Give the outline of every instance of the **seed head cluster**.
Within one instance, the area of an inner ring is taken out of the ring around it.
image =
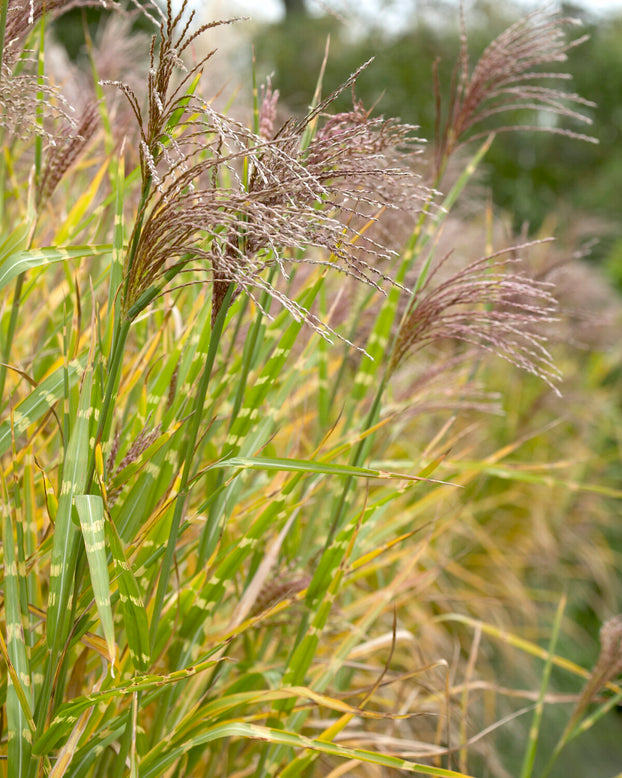
[[[500,115],[510,115],[510,124],[494,126],[496,132],[513,131],[520,129],[551,132],[597,143],[594,138],[557,125],[557,118],[570,119],[591,125],[591,119],[578,109],[595,105],[576,94],[559,89],[557,83],[571,79],[570,75],[553,69],[567,60],[567,51],[585,41],[585,36],[568,42],[564,28],[579,24],[578,20],[560,15],[550,4],[526,16],[511,26],[494,40],[486,49],[471,72],[464,20],[461,14],[462,35],[460,56],[456,65],[448,109],[444,118],[440,114],[440,89],[436,78],[437,104],[439,108],[437,118],[437,142],[435,152],[435,164],[437,179],[442,173],[449,158],[454,151],[468,141],[487,136],[492,129],[490,120]],[[548,113],[554,121],[532,125],[516,119],[517,109],[532,116],[536,113]]]
[[[130,244],[123,303],[126,314],[137,310],[142,296],[182,270],[200,270],[211,275],[213,317],[217,315],[230,284],[236,294],[243,291],[259,303],[258,291],[266,292],[294,314],[325,334],[328,329],[268,279],[273,267],[285,278],[293,261],[327,265],[376,287],[390,281],[380,265],[392,253],[363,234],[362,226],[378,211],[388,207],[417,211],[431,196],[412,166],[412,157],[422,150],[412,126],[370,116],[356,100],[352,111],[331,116],[328,112],[336,97],[354,84],[361,69],[299,121],[292,118],[274,132],[278,95],[268,83],[263,90],[259,133],[254,133],[196,96],[188,97],[186,88],[212,53],[188,70],[181,57],[196,36],[214,25],[204,25],[191,34],[188,21],[177,34],[182,12],[174,17],[169,3],[166,18],[160,25],[160,43],[154,38],[151,49],[148,108],[145,116],[129,86],[119,85],[128,98],[140,126],[142,170],[145,196]],[[178,86],[172,85],[175,67],[185,72]]]
[[[142,195],[125,261],[121,306],[126,318],[133,318],[182,271],[211,285],[213,318],[220,311],[228,291],[248,294],[259,306],[265,293],[326,337],[333,331],[283,290],[293,265],[303,263],[325,266],[381,290],[394,283],[389,265],[394,253],[367,228],[388,207],[412,214],[433,208],[435,193],[418,174],[417,157],[424,149],[414,126],[372,115],[354,95],[357,78],[368,62],[303,117],[277,125],[278,94],[269,80],[261,89],[257,133],[220,112],[198,95],[199,77],[213,50],[188,65],[190,50],[205,31],[233,20],[193,26],[194,15],[185,0],[177,13],[169,0],[164,11],[154,3],[148,7],[159,32],[152,37],[145,107],[128,84],[110,81],[127,97],[138,126]],[[514,263],[498,253],[472,263],[441,283],[433,272],[412,298],[399,333],[390,369],[395,369],[404,357],[439,339],[456,339],[493,352],[553,383],[559,377],[536,326],[552,319],[555,304],[549,287],[514,271]],[[568,49],[579,41],[567,43],[562,29],[572,21],[547,8],[525,17],[491,43],[471,73],[464,34],[446,121],[440,122],[436,150],[437,181],[449,156],[464,142],[483,134],[482,121],[522,107],[589,122],[577,109],[590,103],[548,84],[568,76],[546,70],[566,59]],[[44,10],[55,15],[76,5],[105,5],[95,0],[13,0],[9,2],[0,86],[3,122],[14,129],[32,110],[18,95],[42,93],[36,75],[13,75],[14,65],[33,26]],[[36,196],[40,205],[45,202],[95,131],[97,110],[90,104],[67,132],[51,142]],[[333,114],[334,100],[348,88],[353,94],[352,110]],[[36,88],[25,89],[19,78],[35,78]],[[550,130],[573,134],[554,125]]]
[[[98,6],[106,8],[114,7],[114,3],[103,0],[8,0],[6,23],[0,54],[0,124],[11,136],[36,134],[45,136],[52,147],[61,136],[47,128],[45,123],[37,119],[37,108],[41,110],[49,121],[66,125],[76,140],[80,134],[74,130],[76,123],[73,114],[73,110],[56,87],[51,84],[44,75],[38,75],[35,55],[27,49],[29,37],[44,13],[48,19],[54,19],[72,8]],[[57,153],[55,162],[58,166],[60,157]]]
[[[68,125],[50,148],[46,156],[45,165],[36,195],[38,208],[42,205],[53,193],[62,177],[80,156],[99,125],[98,107],[96,103],[88,103],[82,113],[76,126]]]
[[[500,251],[471,263],[445,280],[435,283],[442,262],[430,276],[420,290],[414,295],[402,325],[393,355],[393,369],[397,366],[409,352],[416,351],[435,341],[446,339],[461,341],[492,352],[517,366],[535,374],[553,386],[560,376],[545,345],[546,337],[541,333],[542,325],[555,320],[557,305],[550,284],[538,281],[514,269],[520,260],[502,256],[509,252],[526,251],[530,244]]]
[[[564,738],[568,736],[580,720],[582,715],[599,692],[609,683],[615,680],[622,672],[622,613],[610,618],[602,624],[599,635],[601,646],[600,652],[591,674],[586,683],[576,704],[573,712],[564,732]]]
[[[272,88],[271,78],[268,77],[266,83],[261,86],[260,94],[261,102],[259,113],[258,132],[260,137],[266,140],[272,139],[277,115],[277,107],[279,96],[279,91]]]

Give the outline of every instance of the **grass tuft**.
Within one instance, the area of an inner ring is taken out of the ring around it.
[[[588,101],[540,82],[566,54],[565,19],[550,11],[534,13],[502,35],[470,72],[464,43],[448,112],[431,153],[411,125],[373,114],[355,95],[364,64],[324,98],[320,82],[308,113],[289,117],[272,82],[253,88],[249,125],[216,107],[202,77],[211,65],[204,34],[232,21],[198,24],[188,4],[145,7],[156,33],[144,46],[145,77],[113,82],[96,40],[87,42],[94,77],[82,110],[69,122],[68,103],[48,73],[46,25],[75,3],[7,0],[0,5],[0,122],[3,134],[0,287],[6,296],[0,311],[0,426],[2,550],[0,752],[9,776],[180,776],[419,775],[442,776],[507,775],[501,743],[505,731],[517,742],[523,715],[535,709],[532,731],[523,741],[524,776],[537,774],[550,703],[560,702],[556,674],[587,684],[581,693],[562,697],[575,710],[549,758],[552,766],[567,743],[598,721],[620,699],[620,623],[616,617],[603,624],[601,653],[591,672],[562,653],[580,633],[570,594],[564,622],[558,603],[562,578],[592,581],[608,604],[614,599],[615,557],[608,547],[609,507],[621,494],[605,473],[612,441],[581,415],[591,391],[610,400],[609,424],[619,430],[619,417],[602,381],[603,361],[582,373],[575,353],[549,339],[552,324],[572,329],[540,264],[559,264],[546,239],[510,246],[456,211],[493,140],[495,115],[520,107],[552,111],[560,122],[573,119]],[[568,391],[573,409],[559,422],[558,390]],[[335,113],[335,98],[352,90],[352,109]],[[459,171],[443,196],[444,173],[450,157]],[[68,73],[66,81],[84,85],[84,74]],[[465,143],[486,136],[468,156]],[[584,438],[564,428],[584,424]]]

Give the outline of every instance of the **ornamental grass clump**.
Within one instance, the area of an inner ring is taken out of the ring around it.
[[[433,182],[423,176],[425,148],[414,127],[373,114],[356,97],[358,70],[323,99],[321,79],[307,115],[288,118],[270,81],[255,91],[251,127],[221,111],[200,90],[214,52],[200,53],[204,33],[230,21],[195,25],[194,11],[147,5],[155,28],[143,92],[118,78],[97,81],[97,52],[89,48],[96,97],[67,129],[58,87],[45,79],[45,22],[76,3],[9,3],[2,4],[4,167],[0,288],[14,293],[3,305],[0,430],[3,591],[2,751],[10,776],[280,776],[408,773],[467,777],[480,743],[500,724],[479,715],[477,649],[457,658],[451,624],[468,624],[479,601],[468,588],[480,581],[450,546],[483,537],[476,513],[486,500],[466,501],[519,444],[504,444],[491,454],[471,432],[486,403],[484,357],[497,354],[551,391],[560,379],[543,330],[556,314],[553,289],[530,276],[525,258],[529,245],[437,261],[438,236],[492,140],[477,149],[444,199],[440,165]],[[33,135],[17,139],[9,105],[16,84],[29,90]],[[445,161],[469,128],[457,91],[440,154]],[[506,591],[480,608],[474,643],[495,638],[492,622],[511,598]],[[135,133],[120,137],[107,109],[115,88],[129,101]],[[392,211],[408,230],[404,248],[385,244],[382,222]],[[524,45],[536,53],[522,60],[525,79],[548,51],[525,32]],[[38,68],[24,83],[20,63],[29,50]],[[352,90],[352,109],[334,113],[334,100]],[[504,478],[513,486],[527,480],[509,464]],[[541,19],[558,35],[560,17],[549,11]],[[443,588],[450,575],[462,576],[462,585]],[[431,361],[426,382],[417,367]]]

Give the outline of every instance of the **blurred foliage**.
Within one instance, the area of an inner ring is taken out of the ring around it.
[[[610,249],[620,225],[608,223],[619,218],[619,182],[622,177],[622,104],[619,97],[622,80],[622,17],[591,17],[578,7],[564,6],[564,13],[583,20],[583,27],[569,28],[569,35],[576,38],[587,32],[589,40],[571,51],[569,61],[561,64],[561,69],[572,73],[574,80],[566,88],[598,104],[587,110],[593,118],[592,133],[600,143],[583,143],[562,136],[528,131],[499,135],[487,157],[489,169],[488,181],[495,204],[512,214],[516,231],[526,224],[532,233],[539,229],[548,213],[555,209],[563,227],[574,222],[577,208],[586,216],[605,218],[609,235],[595,252],[602,258]],[[424,138],[433,139],[435,130],[435,105],[432,62],[438,62],[440,82],[447,90],[459,48],[459,12],[455,9],[455,24],[447,24],[449,10],[446,4],[432,4],[417,11],[406,29],[395,34],[379,28],[368,28],[364,35],[353,34],[353,29],[332,17],[292,17],[258,30],[255,43],[261,73],[274,72],[274,82],[287,106],[300,111],[305,109],[324,55],[328,34],[331,40],[323,91],[333,89],[372,55],[375,61],[357,81],[356,93],[366,106],[377,106],[376,111],[419,125]],[[464,13],[472,64],[490,40],[519,15],[515,5],[477,2]],[[603,226],[586,224],[584,233],[593,230],[602,236]],[[340,97],[342,108],[347,108],[350,95]],[[614,275],[622,275],[622,271],[613,269]],[[582,127],[571,128],[582,133]]]
[[[106,22],[112,14],[119,13],[111,8],[107,9],[97,6],[92,7],[78,7],[68,10],[52,24],[55,38],[63,45],[72,61],[77,61],[84,52],[85,40],[85,29],[88,29],[89,36],[94,40],[97,36],[100,26]],[[145,15],[139,12],[132,0],[121,0],[120,5],[126,8],[133,18],[131,29],[135,31],[142,30],[153,34],[154,26]],[[138,0],[139,4],[146,5],[146,3]]]

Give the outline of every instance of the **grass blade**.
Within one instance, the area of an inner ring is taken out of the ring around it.
[[[77,383],[83,372],[83,362],[79,360],[73,360],[65,367],[64,365],[57,369],[40,382],[36,388],[25,398],[17,404],[13,411],[12,424],[4,421],[0,426],[0,455],[6,453],[11,445],[12,437],[17,437],[25,432],[30,425],[40,420],[64,395],[66,387],[71,388]]]
[[[35,727],[32,715],[33,704],[29,663],[25,644],[22,613],[19,594],[19,572],[15,548],[14,529],[6,491],[6,485],[2,477],[2,542],[4,554],[4,604],[7,638],[5,659],[10,669],[6,694],[8,734],[8,766],[9,774],[18,776],[25,775],[30,761],[32,734]]]
[[[33,268],[42,268],[61,261],[88,258],[107,253],[111,250],[111,245],[88,246],[88,245],[64,249],[62,248],[50,247],[20,251],[10,254],[0,266],[0,290],[4,288],[8,283],[21,274]]]
[[[138,676],[111,688],[76,698],[61,706],[47,730],[38,738],[33,747],[34,753],[41,754],[49,752],[65,734],[68,722],[73,724],[81,714],[90,709],[112,700],[119,700],[133,695],[138,692],[157,690],[166,685],[176,683],[216,666],[219,660],[209,658],[192,666],[166,675],[152,675]]]
[[[140,671],[145,671],[151,663],[148,621],[140,590],[130,566],[125,556],[121,540],[113,523],[106,520],[106,532],[114,563],[128,644],[132,661],[136,669]]]
[[[308,460],[281,458],[257,457],[234,457],[211,464],[207,469],[230,468],[237,468],[270,471],[296,472],[365,478],[394,479],[414,481],[424,481],[428,479],[412,475],[396,473],[377,469],[325,463]]]
[[[436,778],[473,778],[455,771],[421,764],[371,751],[343,747],[332,743],[309,738],[293,732],[242,722],[233,722],[212,727],[185,742],[172,744],[162,757],[156,761],[146,756],[141,763],[141,778],[156,778],[192,748],[216,740],[227,738],[246,738],[284,746],[294,749],[309,749],[345,759],[356,759],[367,764],[372,764],[416,774],[432,776]]]
[[[102,498],[98,495],[76,495],[74,500],[80,523],[86,551],[92,587],[96,605],[100,618],[103,632],[108,650],[109,662],[114,665],[116,650],[110,595],[110,588],[104,528],[104,507]]]
[[[567,599],[564,594],[560,600],[555,617],[545,665],[543,671],[539,695],[534,714],[520,776],[524,778],[531,778],[533,771],[543,712],[545,696],[549,683],[555,649],[560,631]]]
[[[48,646],[57,656],[69,633],[69,614],[71,610],[73,597],[72,591],[74,571],[77,560],[79,534],[72,517],[75,496],[83,493],[86,485],[89,447],[89,424],[92,413],[91,396],[93,377],[93,369],[88,367],[84,375],[75,424],[70,437],[66,453],[53,540],[50,576],[50,588],[48,602],[48,624],[55,626],[47,634]]]

